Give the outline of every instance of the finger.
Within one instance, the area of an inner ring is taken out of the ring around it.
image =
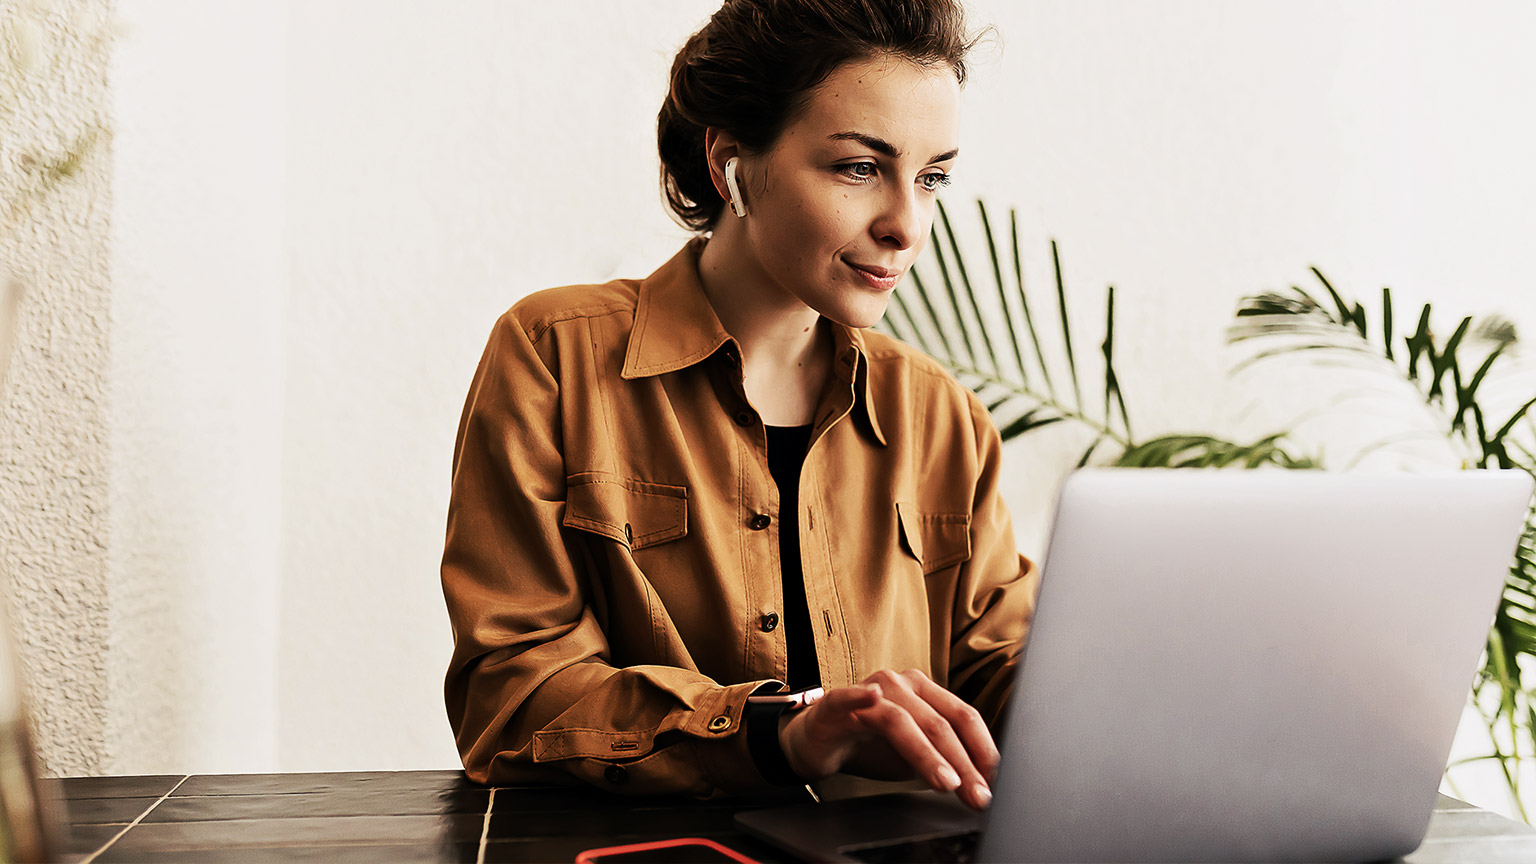
[[[794,716],[780,733],[781,745],[793,769],[802,777],[818,778],[839,770],[859,741],[869,736],[868,729],[855,713],[879,701],[882,691],[877,687],[837,688]]]
[[[957,773],[961,781],[957,792],[972,809],[985,810],[992,797],[984,772],[975,763],[970,752],[960,738],[960,733],[950,719],[924,697],[934,697],[933,691],[945,692],[920,673],[902,673],[901,677],[903,686],[890,689],[897,692],[895,698],[902,703],[927,739]]]
[[[858,719],[857,712],[875,704],[883,697],[883,692],[876,684],[833,689],[803,711],[808,732],[818,737],[832,737],[850,734],[861,734],[866,730],[863,722]]]
[[[972,706],[918,671],[913,679],[909,679],[916,693],[948,720],[964,746],[971,760],[989,785],[992,780],[1000,761],[1000,755],[992,735],[980,713]]]
[[[885,740],[932,788],[942,791],[952,791],[960,787],[962,778],[958,771],[943,755],[905,706],[890,698],[883,698],[873,705],[857,712],[860,719]]]

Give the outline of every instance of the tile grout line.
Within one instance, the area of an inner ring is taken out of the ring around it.
[[[111,838],[101,847],[80,861],[79,864],[89,864],[106,851],[130,830],[136,826],[160,804],[169,797],[193,775],[184,775],[180,781],[152,804],[132,822]]]
[[[476,864],[485,864],[489,831],[495,796],[497,790],[493,787],[489,792],[487,808],[485,813],[477,855]]]

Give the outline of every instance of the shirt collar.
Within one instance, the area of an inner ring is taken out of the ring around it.
[[[628,380],[667,373],[693,365],[715,353],[725,342],[734,342],[717,317],[704,292],[698,272],[698,257],[706,240],[697,237],[639,284],[637,308],[620,378]],[[834,337],[836,362],[842,371],[852,367],[856,407],[864,414],[875,439],[882,445],[888,444],[873,409],[868,356],[862,331],[830,320]]]

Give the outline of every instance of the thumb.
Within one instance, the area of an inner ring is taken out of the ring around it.
[[[870,684],[839,688],[829,691],[819,700],[806,709],[804,719],[807,725],[815,727],[815,734],[820,737],[861,732],[866,728],[858,714],[878,704],[883,694],[878,684]]]

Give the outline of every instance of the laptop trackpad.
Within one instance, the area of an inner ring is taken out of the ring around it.
[[[782,807],[738,812],[735,817],[738,824],[750,833],[805,858],[827,861],[852,861],[842,850],[886,841],[917,840],[980,831],[984,816],[969,809],[951,793],[925,792],[905,792]]]

